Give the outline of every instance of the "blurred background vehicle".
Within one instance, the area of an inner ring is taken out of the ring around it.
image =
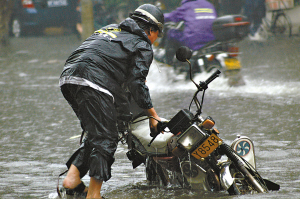
[[[78,0],[13,0],[14,2],[13,9],[10,22],[10,34],[15,37],[19,37],[23,35],[30,33],[34,33],[36,34],[41,33],[48,27],[60,27],[62,26],[71,28],[75,30],[76,24],[78,17],[80,17],[76,8],[78,4]]]

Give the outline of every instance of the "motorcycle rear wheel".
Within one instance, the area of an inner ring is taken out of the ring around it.
[[[216,59],[214,59],[210,61],[205,58],[204,61],[205,64],[204,67],[206,71],[207,72],[209,73],[210,72],[214,69],[218,69],[221,70],[222,68],[222,66],[220,62]]]

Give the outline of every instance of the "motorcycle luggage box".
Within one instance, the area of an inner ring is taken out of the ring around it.
[[[225,15],[227,16],[218,17],[213,23],[212,27],[215,38],[219,41],[237,40],[241,40],[249,34],[249,26],[250,24],[248,20],[247,22],[247,17],[240,15]]]

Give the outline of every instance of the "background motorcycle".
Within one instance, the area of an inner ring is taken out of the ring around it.
[[[222,71],[225,77],[228,77],[228,84],[231,86],[237,86],[245,84],[240,74],[241,66],[240,62],[238,58],[239,52],[239,48],[235,45],[249,34],[249,24],[247,18],[241,15],[226,15],[228,16],[223,16],[216,19],[213,24],[213,32],[216,39],[208,43],[201,48],[193,52],[190,60],[192,67],[192,76],[203,71],[210,72],[215,69],[218,69]],[[169,29],[173,29],[184,30],[184,21],[178,23],[170,22],[165,23],[165,35],[163,38],[159,38],[154,44],[154,58],[158,61],[166,64],[167,60],[165,56],[166,47],[168,42],[166,34]],[[175,56],[174,56],[172,65],[176,74],[186,73],[186,79],[189,79],[189,69],[187,66],[176,60]]]
[[[127,143],[129,150],[126,154],[131,161],[134,169],[143,163],[145,165],[146,177],[150,185],[161,185],[166,186],[175,184],[186,188],[201,189],[211,191],[217,191],[226,190],[229,194],[236,195],[251,193],[266,193],[270,190],[279,190],[280,186],[268,180],[262,178],[256,170],[254,147],[253,142],[247,136],[239,136],[230,146],[223,142],[219,135],[219,131],[214,127],[215,122],[210,116],[204,119],[201,117],[204,95],[209,83],[219,76],[221,72],[217,70],[205,81],[198,84],[191,80],[197,88],[189,108],[181,110],[169,121],[160,122],[158,126],[158,132],[165,131],[165,134],[150,135],[148,118],[144,116],[138,116],[122,130],[120,132],[120,139],[124,144]],[[188,61],[191,70],[191,65],[188,59],[192,56],[192,52],[186,47],[182,47],[177,52],[177,58],[181,61]],[[191,107],[193,101],[197,108],[194,114],[190,111]],[[200,102],[197,96],[201,90],[203,94]]]

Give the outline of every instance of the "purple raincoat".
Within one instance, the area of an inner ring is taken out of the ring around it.
[[[171,21],[176,22],[185,21],[185,27],[183,33],[179,33],[178,30],[170,30],[167,37],[175,39],[183,45],[187,46],[193,50],[197,50],[199,49],[208,42],[215,39],[212,30],[212,25],[213,21],[217,18],[217,13],[213,5],[205,0],[184,0],[180,3],[183,4],[175,10],[170,13],[164,14],[165,22]]]

